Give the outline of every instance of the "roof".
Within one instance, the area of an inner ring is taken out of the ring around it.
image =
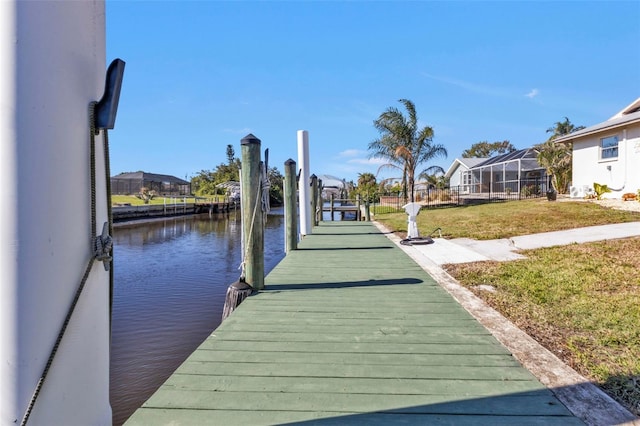
[[[554,139],[554,142],[564,142],[602,132],[610,130],[631,124],[640,123],[640,97],[609,119],[603,122],[563,136]]]
[[[117,179],[138,180],[156,182],[161,182],[182,185],[189,185],[189,182],[186,181],[171,175],[157,174],[139,171],[135,172],[121,173],[115,176],[112,176],[111,179]]]
[[[325,187],[344,188],[345,186],[344,180],[334,176],[324,174],[326,175],[320,175],[319,174],[318,179],[322,180],[323,187]]]
[[[479,164],[487,160],[487,158],[456,158],[446,172],[444,177],[450,178],[456,168],[457,163],[458,164],[466,167],[466,169],[470,169]]]
[[[489,166],[494,165],[505,163],[517,160],[528,159],[536,159],[537,155],[537,151],[532,148],[527,148],[489,158],[482,162],[474,166],[473,169],[477,169]]]

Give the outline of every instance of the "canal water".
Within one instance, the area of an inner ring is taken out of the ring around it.
[[[119,225],[114,230],[114,284],[112,326],[110,394],[114,425],[120,425],[154,393],[157,389],[220,323],[227,287],[239,278],[241,258],[241,225],[239,211],[212,217],[205,215],[179,217],[129,225]],[[269,272],[284,256],[284,219],[282,209],[274,209],[268,217],[265,232],[265,273]]]

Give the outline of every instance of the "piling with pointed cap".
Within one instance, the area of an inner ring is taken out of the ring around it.
[[[298,233],[297,185],[296,163],[293,159],[288,159],[284,164],[284,202],[285,224],[285,254],[297,249]]]
[[[261,171],[260,150],[261,140],[250,134],[241,140],[241,196],[242,234],[243,238],[242,251],[242,273],[239,280],[230,285],[226,294],[222,317],[223,321],[238,307],[240,303],[254,292],[264,288],[264,227],[263,214],[261,206]]]

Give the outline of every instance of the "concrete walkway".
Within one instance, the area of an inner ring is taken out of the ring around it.
[[[482,241],[465,238],[460,238],[448,240],[441,238],[434,238],[434,244],[411,246],[436,265],[463,263],[492,260],[497,261],[508,261],[525,257],[517,251],[523,250],[606,240],[640,236],[640,222],[624,223],[586,227],[574,229],[513,237],[509,239],[486,240]]]

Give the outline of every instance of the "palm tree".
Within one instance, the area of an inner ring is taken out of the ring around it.
[[[434,131],[430,126],[418,127],[418,120],[414,103],[406,98],[398,101],[403,104],[407,112],[407,117],[397,108],[391,107],[381,114],[374,122],[374,126],[380,133],[380,137],[369,144],[372,158],[382,158],[389,162],[382,165],[379,170],[386,167],[395,168],[402,171],[402,184],[405,200],[409,192],[410,202],[414,202],[414,191],[416,171],[418,166],[439,157],[447,157],[447,152],[444,146],[437,144],[433,144]],[[440,166],[431,166],[424,170],[423,173],[442,171]]]
[[[377,192],[377,184],[375,175],[372,173],[367,172],[363,173],[358,173],[357,188],[356,193],[366,202],[372,202],[372,195]]]
[[[557,138],[585,128],[584,126],[574,126],[566,116],[564,120],[554,123],[554,126],[549,128],[546,132],[552,134],[547,141],[536,146],[539,152],[537,158],[538,162],[545,168],[548,175],[551,176],[551,184],[553,189],[560,193],[565,193],[568,187],[572,173],[572,146],[571,142],[553,142]]]
[[[546,132],[548,133],[552,133],[550,139],[554,139],[558,137],[566,135],[585,128],[584,126],[574,126],[566,116],[564,121],[554,123],[554,126],[547,129]]]
[[[376,186],[376,178],[374,174],[372,173],[366,172],[364,173],[359,173],[358,175],[358,179],[357,183],[358,187],[363,186]]]

